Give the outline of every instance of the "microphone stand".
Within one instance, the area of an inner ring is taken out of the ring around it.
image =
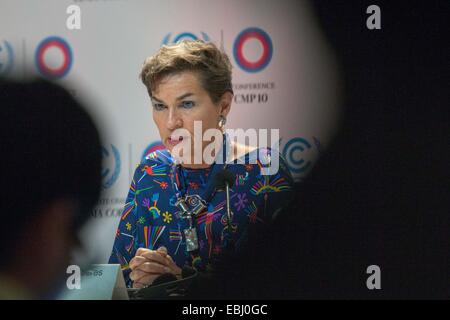
[[[230,202],[229,185],[227,181],[225,184],[226,193],[226,197],[227,213],[228,221],[230,224],[231,220],[231,217]]]

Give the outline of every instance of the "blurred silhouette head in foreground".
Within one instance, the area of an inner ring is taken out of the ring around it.
[[[19,83],[0,79],[0,139],[1,143],[0,172],[1,179],[0,226],[0,298],[49,298],[55,295],[59,286],[64,283],[63,278],[70,259],[71,250],[77,247],[78,243],[76,236],[78,231],[88,218],[91,209],[99,197],[101,178],[101,164],[100,137],[93,120],[84,109],[67,91],[56,85],[43,80],[37,80]]]

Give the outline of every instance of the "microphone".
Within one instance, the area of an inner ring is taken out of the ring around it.
[[[231,208],[230,204],[230,200],[229,189],[233,187],[234,186],[235,178],[234,174],[228,170],[224,169],[223,170],[218,172],[215,176],[215,184],[217,189],[221,190],[225,189],[226,193],[226,197],[227,213],[228,222],[229,224],[232,220],[232,214],[230,208]]]
[[[160,275],[152,282],[151,286],[156,286],[165,283],[173,282],[178,280],[176,276],[174,274],[170,273],[165,273]],[[196,275],[197,271],[191,267],[187,266],[182,267],[182,271],[181,275],[182,279]]]
[[[230,188],[234,187],[235,178],[234,174],[228,170],[224,169],[216,173],[215,178],[215,184],[216,188],[222,190],[226,188],[226,184]]]
[[[193,276],[197,274],[197,271],[193,268],[188,266],[184,266],[182,269],[182,274],[181,272],[182,279],[184,279]]]
[[[175,297],[181,297],[186,295],[190,285],[192,281],[196,278],[198,274],[196,270],[188,266],[184,266],[181,273],[182,279],[178,279],[177,276],[171,273],[164,273],[158,276],[151,284],[140,289],[136,289],[135,288],[136,292],[129,292],[131,299],[169,299]]]
[[[154,286],[169,282],[176,281],[177,279],[177,278],[174,274],[170,273],[164,273],[159,276],[152,282],[151,286]]]

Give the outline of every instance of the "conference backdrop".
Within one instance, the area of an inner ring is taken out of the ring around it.
[[[338,74],[334,58],[306,1],[224,0],[133,0],[0,0],[0,76],[23,79],[31,74],[50,79],[66,88],[89,109],[101,128],[103,140],[103,193],[98,205],[92,212],[92,219],[83,231],[83,239],[90,258],[97,263],[107,262],[134,169],[145,155],[162,147],[156,126],[153,124],[149,97],[138,76],[145,58],[154,53],[164,44],[170,44],[183,39],[200,39],[213,42],[229,55],[233,68],[234,100],[226,128],[242,128],[279,129],[279,148],[297,182],[301,182],[313,166],[314,162],[330,141],[337,126],[339,108]],[[77,158],[77,150],[73,150],[73,156]]]

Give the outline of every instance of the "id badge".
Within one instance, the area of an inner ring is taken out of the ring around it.
[[[198,239],[197,235],[196,230],[195,228],[189,228],[184,230],[183,230],[186,240],[186,245],[187,251],[194,251],[198,249]]]

